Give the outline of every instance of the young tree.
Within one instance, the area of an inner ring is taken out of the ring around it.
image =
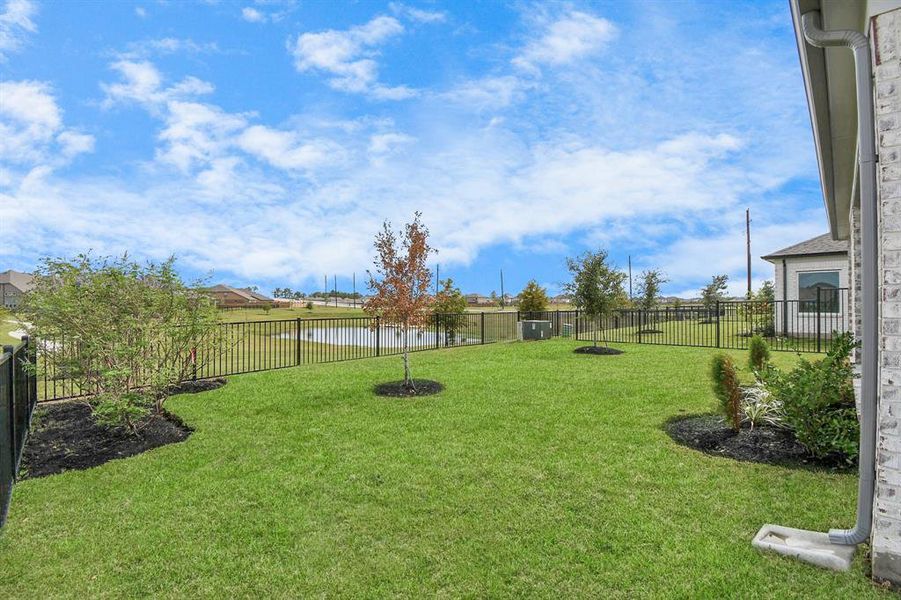
[[[532,279],[526,285],[520,294],[519,309],[525,312],[537,312],[547,310],[548,300],[546,289],[539,286],[536,280]]]
[[[218,314],[214,301],[197,289],[186,287],[176,272],[172,258],[160,264],[139,265],[127,257],[94,259],[88,255],[80,255],[71,261],[46,259],[36,271],[33,288],[23,299],[21,314],[30,335],[39,341],[44,364],[52,376],[64,375],[76,388],[91,396],[89,400],[100,423],[129,425],[134,430],[138,421],[151,410],[160,413],[174,386],[189,378],[199,361],[212,360],[220,348]]]
[[[643,310],[653,310],[659,303],[661,286],[669,280],[664,275],[660,270],[645,270],[641,273],[637,289],[638,293],[637,303],[639,308]]]
[[[393,231],[389,222],[385,220],[382,230],[376,236],[374,244],[377,255],[374,264],[377,277],[367,271],[369,278],[368,286],[373,295],[364,303],[364,309],[368,314],[379,315],[384,323],[400,327],[402,335],[402,352],[404,368],[404,387],[415,394],[415,386],[410,372],[409,359],[409,335],[412,329],[427,324],[432,298],[429,294],[432,274],[426,263],[429,255],[436,251],[428,245],[429,230],[420,222],[421,213],[416,212],[413,221],[405,225],[401,238]]]
[[[724,298],[728,280],[728,275],[723,274],[713,276],[711,282],[702,289],[702,303],[706,310],[709,318],[711,311],[715,310],[716,304]]]
[[[598,324],[594,329],[594,346],[597,347],[598,331],[601,327],[601,321],[626,302],[627,296],[623,285],[628,276],[608,264],[608,253],[605,249],[594,252],[586,252],[576,259],[567,258],[567,266],[574,280],[563,287],[572,297],[576,307]],[[604,343],[607,344],[605,335]]]
[[[440,283],[442,287],[435,297],[434,309],[436,324],[444,330],[445,340],[445,345],[449,345],[459,331],[464,327],[466,322],[465,313],[467,306],[465,297],[460,289],[454,286],[452,279],[448,278]]]

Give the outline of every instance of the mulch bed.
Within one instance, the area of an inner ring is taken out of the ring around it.
[[[191,393],[197,393],[214,390],[224,386],[228,381],[224,378],[214,378],[212,379],[205,379],[193,381],[187,381],[180,384],[171,390],[171,395]]]
[[[783,429],[758,425],[753,430],[745,426],[737,433],[728,425],[723,417],[715,415],[681,417],[668,422],[665,427],[667,434],[677,443],[711,455],[728,457],[736,460],[786,466],[826,467],[832,469],[847,469],[849,465],[838,459],[817,459],[809,455],[807,451],[794,437],[791,432]]]
[[[20,477],[24,479],[41,477],[71,470],[82,470],[101,465],[111,460],[133,456],[154,448],[183,441],[193,432],[177,417],[168,413],[148,416],[137,425],[137,434],[126,427],[107,427],[97,424],[93,419],[90,406],[83,402],[67,401],[37,406],[33,426],[23,452]],[[172,390],[172,394],[198,393],[222,387],[227,381],[223,378],[185,382]]]
[[[373,389],[375,395],[391,397],[413,397],[433,395],[442,391],[445,387],[438,382],[430,380],[420,379],[413,379],[415,391],[412,390],[405,386],[403,380],[378,384]]]
[[[616,355],[623,354],[624,351],[614,348],[603,346],[584,346],[575,349],[574,353],[580,354],[603,355]]]

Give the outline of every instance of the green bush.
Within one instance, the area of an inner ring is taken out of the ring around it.
[[[749,368],[754,372],[759,374],[764,371],[770,360],[770,352],[769,347],[765,340],[759,335],[755,335],[750,339],[749,346]]]
[[[713,383],[713,390],[719,401],[721,411],[729,421],[735,431],[739,431],[741,422],[741,394],[737,372],[731,357],[725,354],[719,354],[713,357],[711,364],[711,376]]]
[[[825,358],[818,361],[801,360],[796,368],[786,373],[772,370],[768,376],[767,386],[773,396],[782,403],[782,417],[784,424],[792,430],[799,442],[805,446],[812,455],[819,458],[838,457],[850,462],[856,460],[859,450],[859,427],[854,397],[853,386],[854,371],[849,357],[856,345],[850,333],[835,336]]]

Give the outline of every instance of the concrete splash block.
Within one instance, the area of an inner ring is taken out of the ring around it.
[[[821,567],[838,571],[849,571],[857,546],[833,544],[826,533],[790,528],[777,525],[767,524],[762,527],[754,538],[752,544],[756,548],[762,551],[770,551]]]

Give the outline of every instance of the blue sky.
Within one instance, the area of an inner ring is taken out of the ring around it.
[[[555,293],[566,278],[565,257],[603,246],[623,268],[631,255],[634,272],[657,267],[668,275],[665,293],[691,295],[715,273],[729,273],[735,294],[744,286],[744,209],[752,209],[755,285],[772,276],[772,266],[755,257],[826,231],[812,140],[787,2],[390,2],[219,1],[55,2],[0,0],[0,268],[31,269],[41,256],[68,256],[85,251],[158,260],[175,253],[184,277],[312,291],[321,289],[323,274],[338,274],[340,288],[348,290],[351,273],[360,281],[371,262],[371,238],[384,218],[400,225],[419,209],[431,231],[442,276],[451,275],[466,291],[499,291],[498,271],[504,269],[506,290],[516,292],[532,277]]]

